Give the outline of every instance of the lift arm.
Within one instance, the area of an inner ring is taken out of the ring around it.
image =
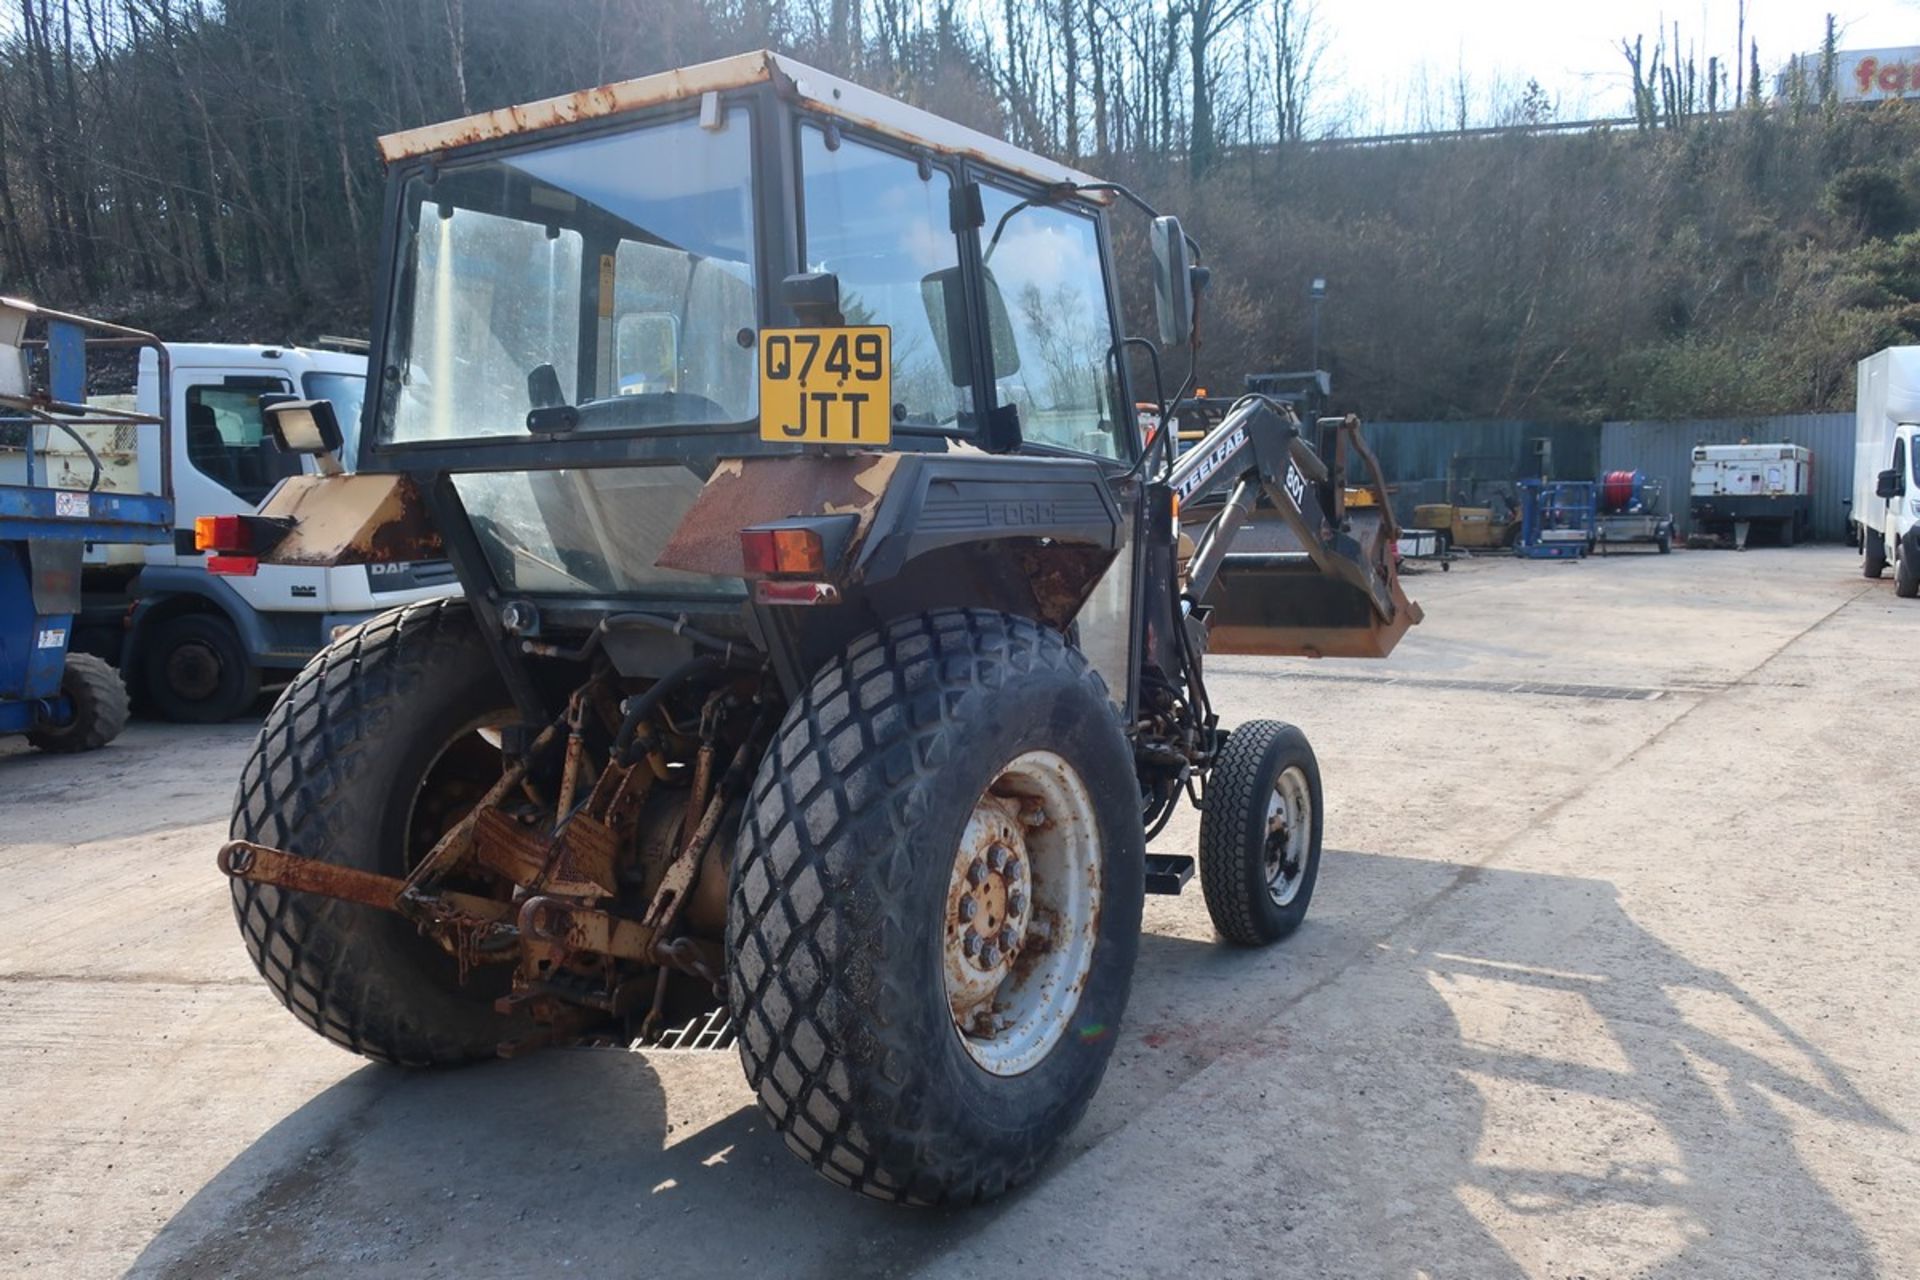
[[[1245,557],[1262,568],[1303,555],[1320,574],[1344,584],[1363,597],[1373,617],[1368,631],[1385,633],[1382,657],[1408,625],[1419,621],[1421,611],[1399,591],[1391,549],[1398,535],[1378,463],[1363,442],[1357,417],[1320,419],[1321,438],[1332,441],[1332,467],[1304,439],[1292,408],[1260,396],[1248,396],[1172,467],[1166,480],[1180,505],[1187,506],[1229,485],[1225,506],[1204,529],[1188,567],[1183,594],[1189,612],[1207,597],[1223,567],[1231,565],[1230,548],[1264,494],[1290,531],[1300,550]],[[1354,453],[1366,468],[1365,484],[1375,490],[1380,523],[1371,540],[1356,536],[1346,510],[1347,458]],[[1336,627],[1353,625],[1330,616],[1319,625]]]

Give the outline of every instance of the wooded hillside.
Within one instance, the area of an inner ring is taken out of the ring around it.
[[[1321,349],[1343,403],[1377,418],[1702,416],[1846,407],[1857,357],[1920,329],[1920,113],[1900,103],[1848,110],[1807,97],[1729,108],[1725,94],[1692,95],[1675,111],[1650,92],[1620,106],[1643,126],[1571,134],[1444,138],[1388,145],[1329,144],[1308,128],[1319,43],[1307,0],[931,0],[227,0],[0,0],[0,159],[0,289],[151,325],[167,336],[282,340],[365,330],[383,178],[372,141],[377,133],[769,45],[1126,183],[1186,220],[1214,270],[1202,379],[1231,388],[1245,371],[1307,366],[1307,281],[1327,278]],[[1485,108],[1503,124],[1551,117],[1535,85],[1520,101]]]

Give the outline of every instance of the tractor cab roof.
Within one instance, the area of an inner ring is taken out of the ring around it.
[[[709,93],[725,93],[764,84],[789,101],[815,113],[835,117],[940,153],[967,156],[1046,185],[1097,182],[1088,174],[771,51],[761,50],[382,136],[378,145],[387,164],[588,121],[607,119],[676,102],[696,102]]]

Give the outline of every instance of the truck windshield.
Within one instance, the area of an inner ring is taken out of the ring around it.
[[[358,438],[365,393],[365,379],[363,375],[335,372],[308,372],[302,375],[302,392],[306,399],[326,399],[332,402],[343,437],[344,456],[350,458],[354,456]]]
[[[383,429],[387,439],[403,442],[524,434],[529,410],[570,405],[579,408],[578,430],[621,430],[749,421],[756,413],[754,234],[751,193],[751,121],[746,108],[733,108],[712,129],[691,118],[541,146],[411,179],[406,186],[407,236],[383,372]]]

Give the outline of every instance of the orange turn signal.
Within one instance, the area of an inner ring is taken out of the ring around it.
[[[743,563],[746,572],[751,575],[820,575],[827,570],[824,544],[817,530],[802,528],[743,529],[741,536]]]
[[[251,531],[245,519],[238,515],[196,516],[194,528],[196,550],[220,553],[244,552],[251,549]]]

